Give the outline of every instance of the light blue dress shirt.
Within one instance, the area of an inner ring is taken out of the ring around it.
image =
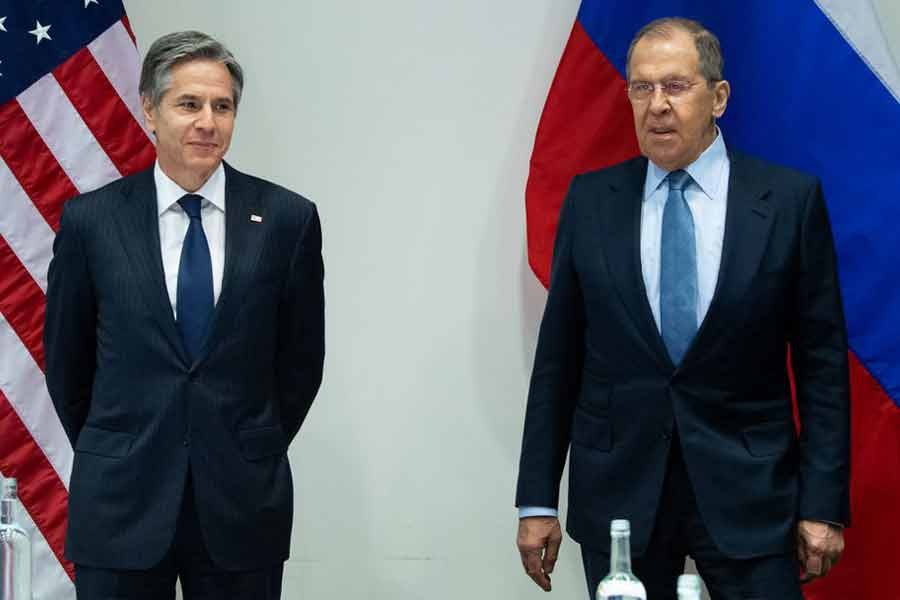
[[[685,168],[692,180],[685,188],[685,197],[693,216],[695,227],[698,284],[697,323],[701,325],[711,303],[717,284],[723,246],[730,163],[721,131],[717,127],[715,140],[696,160]],[[641,238],[640,243],[642,274],[648,300],[658,329],[660,325],[660,254],[663,212],[668,193],[667,172],[650,161],[645,180],[641,216]],[[549,507],[524,506],[519,508],[519,517],[542,516],[558,516],[558,509]]]

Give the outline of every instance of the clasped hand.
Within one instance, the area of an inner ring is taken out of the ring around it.
[[[797,546],[798,558],[804,572],[800,580],[805,583],[813,579],[826,575],[837,562],[843,552],[844,546],[843,532],[840,526],[818,521],[800,520],[797,526]]]

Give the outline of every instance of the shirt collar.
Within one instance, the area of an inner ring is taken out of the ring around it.
[[[161,215],[168,210],[184,196],[189,193],[176,183],[164,173],[157,160],[154,167],[154,179],[157,193],[158,215]],[[200,189],[193,193],[201,196],[208,202],[225,213],[225,168],[221,162],[216,169]]]
[[[716,125],[716,136],[713,141],[694,162],[683,168],[708,197],[713,197],[715,192],[722,166],[728,161],[727,151],[721,130]],[[669,173],[652,162],[648,160],[648,168],[645,181],[644,196],[645,201],[658,188]]]

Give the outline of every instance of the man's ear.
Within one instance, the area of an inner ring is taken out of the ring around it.
[[[141,97],[142,108],[147,129],[152,133],[155,133],[155,111],[149,98],[145,96]]]
[[[713,116],[717,119],[723,116],[726,109],[728,100],[730,96],[730,85],[727,80],[716,82],[714,92]]]

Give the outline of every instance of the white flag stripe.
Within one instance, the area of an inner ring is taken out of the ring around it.
[[[136,120],[144,130],[152,143],[154,139],[146,128],[139,98],[139,71],[133,66],[140,64],[140,58],[136,47],[123,23],[118,21],[87,46],[89,50],[98,64]]]
[[[5,396],[34,440],[41,448],[67,490],[68,489],[73,459],[73,450],[56,413],[47,389],[44,374],[7,320],[0,313],[0,386]]]
[[[885,85],[897,101],[900,102],[900,69],[890,51],[885,34],[880,24],[878,15],[870,0],[816,0],[817,5],[832,22],[848,43],[861,57]]]
[[[48,73],[17,97],[19,104],[66,174],[80,192],[93,190],[121,176],[119,172],[68,98],[52,73]]]
[[[32,544],[32,600],[75,600],[75,589],[72,581],[27,511],[21,510],[17,511],[17,522],[29,533]],[[0,472],[0,477],[6,475]]]
[[[55,234],[51,227],[39,212],[4,161],[0,158],[0,227],[0,234],[5,240],[38,285],[45,293],[47,286],[47,272],[52,254],[52,245]]]

